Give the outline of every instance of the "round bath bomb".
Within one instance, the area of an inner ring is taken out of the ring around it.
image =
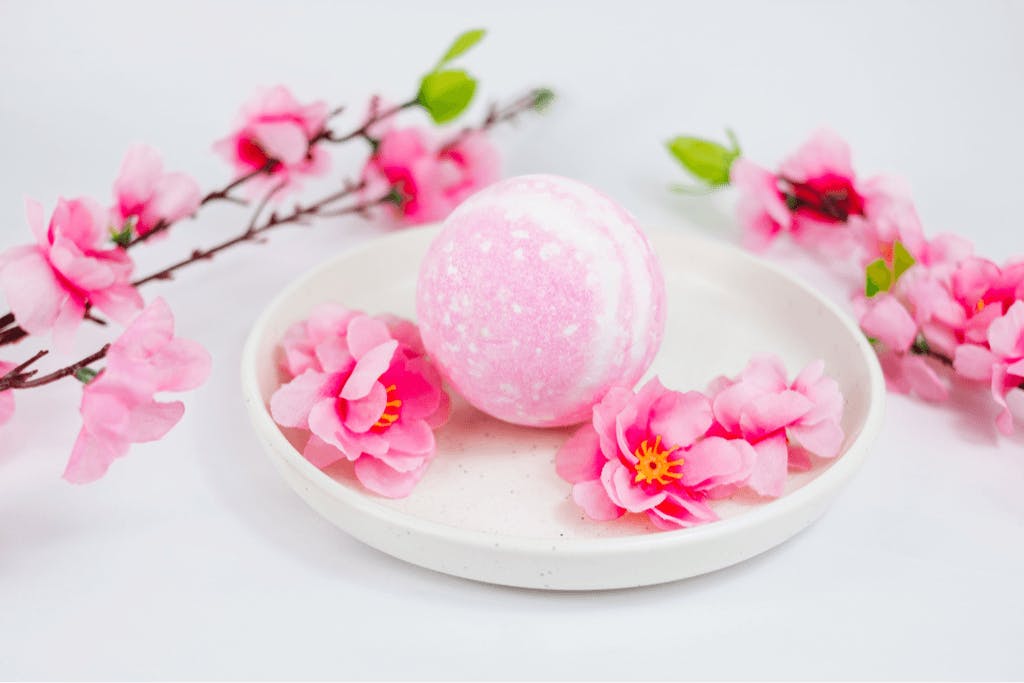
[[[630,214],[603,194],[577,181],[547,174],[508,178],[470,197],[447,218],[419,270],[416,310],[424,344],[449,382],[475,407],[504,421],[531,426],[562,426],[590,419],[592,408],[614,384],[632,387],[648,368],[662,339],[665,315],[664,282],[660,267],[645,237]]]

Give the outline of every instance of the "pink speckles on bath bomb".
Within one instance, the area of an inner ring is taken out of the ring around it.
[[[478,409],[507,422],[535,426],[556,426],[574,424],[590,417],[591,408],[613,384],[633,386],[649,366],[663,337],[665,310],[664,280],[654,255],[633,217],[610,199],[582,183],[558,176],[534,175],[507,179],[481,191],[459,206],[448,218],[422,264],[418,282],[417,309],[423,343],[453,387]]]

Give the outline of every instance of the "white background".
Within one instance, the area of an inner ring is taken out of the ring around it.
[[[243,247],[146,291],[169,299],[182,335],[202,341],[216,358],[212,379],[187,399],[187,418],[163,442],[138,447],[98,484],[75,488],[59,478],[78,426],[75,382],[19,395],[17,419],[0,431],[0,676],[17,678],[422,677],[1018,677],[1024,675],[1024,440],[996,437],[987,403],[963,396],[941,408],[893,396],[874,456],[825,517],[808,531],[764,556],[712,575],[662,587],[597,594],[552,594],[479,585],[411,567],[358,544],[322,520],[286,488],[258,447],[240,403],[237,367],[246,330],[273,293],[312,265],[381,229],[352,219],[279,234],[267,245]],[[466,60],[490,99],[546,82],[562,95],[552,113],[498,133],[507,175],[541,170],[575,176],[612,194],[648,223],[670,228],[687,219],[719,239],[735,240],[730,196],[686,199],[666,192],[667,183],[684,178],[662,149],[662,140],[680,131],[720,137],[723,125],[734,127],[752,158],[774,164],[818,125],[829,124],[851,140],[860,172],[894,171],[910,179],[928,231],[958,230],[994,258],[1023,252],[1024,5],[1009,3],[562,3],[518,2],[242,3],[0,3],[0,249],[30,240],[21,209],[26,193],[51,206],[58,195],[106,198],[126,145],[143,140],[161,148],[171,168],[188,170],[211,188],[229,173],[208,146],[228,129],[238,106],[257,85],[287,83],[300,97],[358,104],[373,90],[403,100],[452,36],[466,27],[486,26],[492,33]],[[159,245],[139,249],[140,272],[239,229],[246,218],[234,207],[219,207]],[[822,272],[784,256],[806,276],[839,297],[843,291]],[[355,170],[361,150],[355,145],[339,156],[338,166]],[[80,338],[82,352],[101,338],[92,329]],[[27,347],[2,351],[6,360],[21,360]]]

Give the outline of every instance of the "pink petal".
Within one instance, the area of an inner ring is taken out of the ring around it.
[[[760,495],[778,497],[783,493],[788,471],[788,453],[786,437],[784,433],[780,432],[753,445],[757,458],[755,462],[747,484],[752,490]]]
[[[601,453],[599,439],[597,433],[591,425],[584,425],[575,432],[561,447],[556,455],[556,472],[564,480],[572,484],[599,479],[603,466],[608,459]]]
[[[388,452],[374,456],[387,466],[399,472],[409,472],[415,470],[425,464],[430,458],[433,453],[421,454],[412,454],[389,450]]]
[[[823,458],[833,458],[839,455],[845,434],[837,421],[831,420],[823,420],[813,424],[799,424],[790,428],[790,433],[795,440],[808,451]]]
[[[938,402],[946,400],[949,394],[949,389],[946,383],[942,381],[933,367],[922,356],[909,355],[903,359],[903,374],[911,388],[918,396],[927,401]]]
[[[614,461],[609,461],[605,466],[606,471],[612,465],[619,465],[611,468],[610,481],[615,494],[610,496],[617,504],[631,512],[641,512],[659,504],[668,495],[663,491],[649,493],[634,482],[635,473],[631,470]]]
[[[620,517],[626,510],[614,504],[609,498],[604,487],[598,479],[575,483],[572,489],[572,498],[584,511],[588,518],[598,521],[609,521]]]
[[[162,163],[159,153],[154,149],[146,145],[136,144],[129,148],[122,163],[118,176],[114,184],[114,191],[120,203],[124,205],[143,204],[151,198],[154,189],[162,173]]]
[[[988,336],[989,346],[995,354],[1006,359],[1019,359],[1024,356],[1024,301],[1017,300],[1002,317],[993,321],[988,329]]]
[[[80,432],[73,447],[72,452],[62,477],[71,483],[82,484],[94,481],[102,477],[106,472],[113,461],[127,454],[129,447],[127,442],[120,440],[106,439],[95,436],[83,428]]]
[[[689,527],[717,520],[718,516],[704,501],[691,498],[685,495],[673,494],[657,506],[647,511],[650,519],[659,529],[670,530]]]
[[[381,435],[388,441],[391,449],[411,454],[424,454],[433,453],[435,446],[435,441],[433,432],[425,420],[407,420],[402,417]]]
[[[268,156],[286,165],[295,165],[302,161],[306,156],[309,145],[308,137],[302,127],[293,122],[282,121],[278,122],[256,123],[251,126],[251,131],[259,146]]]
[[[314,406],[326,399],[333,399],[341,377],[309,370],[279,388],[273,395],[270,403],[271,415],[279,425],[287,427],[309,428],[309,417]],[[337,423],[340,427],[340,418]]]
[[[94,306],[117,322],[123,324],[127,324],[143,306],[144,302],[135,287],[128,284],[120,284],[90,293],[90,300]]]
[[[342,337],[330,337],[317,344],[314,349],[317,362],[324,371],[334,373],[350,373],[356,362],[354,356],[350,353],[346,340]]]
[[[729,440],[719,437],[710,437],[700,441],[682,455],[683,462],[681,483],[689,489],[703,489],[742,481],[748,478],[755,461],[748,442],[741,440]]]
[[[607,455],[614,455],[618,449],[616,431],[616,417],[629,403],[633,396],[632,390],[622,387],[616,386],[609,389],[599,404],[594,406],[592,422],[599,439],[601,450]]]
[[[956,348],[953,366],[957,373],[968,379],[987,381],[991,379],[994,365],[998,362],[998,358],[990,351],[981,346],[970,344],[963,344]]]
[[[163,176],[156,185],[152,208],[161,219],[173,223],[195,213],[199,207],[202,195],[200,188],[194,179],[182,173],[170,173]]]
[[[384,386],[376,381],[367,395],[359,399],[346,402],[344,424],[346,428],[353,432],[360,433],[369,431],[380,419],[382,415],[386,410],[387,394]]]
[[[408,496],[422,477],[428,466],[427,462],[416,469],[408,472],[399,472],[389,467],[375,458],[368,456],[363,456],[356,461],[354,467],[355,473],[360,482],[369,490],[382,496],[390,498],[402,498]]]
[[[862,329],[868,336],[876,338],[891,349],[899,352],[906,351],[915,340],[918,330],[917,324],[903,305],[896,299],[887,293],[879,293],[869,301],[867,309],[860,318],[859,322]]]
[[[364,315],[353,318],[349,323],[347,330],[347,341],[350,351],[359,360],[371,350],[392,340],[391,334],[383,321]]]
[[[133,443],[151,442],[161,439],[178,423],[184,414],[185,409],[184,404],[179,401],[171,402],[159,402],[151,400],[131,408],[129,415],[129,423],[123,434],[124,438]]]
[[[349,400],[357,399],[367,395],[373,386],[388,368],[391,362],[398,343],[394,339],[383,343],[361,354],[355,354],[359,359],[341,390],[340,397]]]
[[[744,408],[752,402],[754,398],[763,395],[765,390],[756,386],[751,382],[739,381],[719,392],[715,397],[713,403],[713,410],[715,418],[726,431],[739,436],[741,419]]]
[[[650,431],[661,436],[666,447],[688,447],[706,433],[712,422],[712,410],[707,398],[697,392],[682,393],[673,391],[664,393],[651,408]]]
[[[75,334],[83,320],[85,309],[81,303],[71,298],[66,298],[61,305],[57,317],[53,322],[52,333],[55,348],[62,353],[68,352],[72,348]]]
[[[67,296],[42,253],[35,249],[31,249],[6,262],[0,273],[0,287],[3,291],[7,302],[21,327],[32,334],[43,334],[49,331],[57,317],[61,304]]]
[[[316,467],[323,469],[340,460],[345,459],[345,454],[330,444],[324,441],[315,435],[311,435],[303,451],[303,456]]]
[[[797,422],[814,408],[814,404],[804,395],[792,390],[788,390],[775,394],[767,394],[753,399],[744,409],[741,419],[741,427],[744,435],[751,439],[756,439]]]

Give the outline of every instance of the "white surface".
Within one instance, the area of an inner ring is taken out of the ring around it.
[[[287,436],[274,422],[266,408],[280,383],[280,341],[286,330],[323,302],[343,303],[358,310],[412,317],[419,267],[439,229],[400,232],[365,244],[313,269],[286,288],[257,320],[244,348],[241,366],[243,397],[260,442],[293,489],[326,519],[373,547],[428,569],[502,585],[559,590],[629,588],[687,578],[733,565],[783,543],[818,518],[859,469],[877,437],[884,413],[885,386],[874,352],[852,320],[818,294],[737,248],[692,235],[652,231],[647,234],[663,268],[668,302],[664,342],[647,376],[658,376],[669,387],[701,389],[720,372],[737,373],[754,354],[775,350],[793,374],[820,357],[844,394],[843,455],[788,478],[785,495],[771,503],[742,495],[712,504],[723,520],[697,528],[660,534],[643,515],[627,515],[609,524],[589,521],[569,496],[570,488],[554,471],[555,454],[573,429],[533,429],[507,424],[479,412],[455,396],[451,420],[437,434],[437,457],[409,497],[390,501],[364,491],[346,461],[321,472],[300,454],[306,440]],[[383,287],[368,289],[364,284],[385,268],[396,274]],[[692,320],[708,320],[702,334],[695,333]]]
[[[864,469],[818,524],[778,549],[734,568],[663,587],[598,594],[551,594],[485,586],[410,567],[341,534],[289,491],[259,449],[238,396],[238,361],[246,330],[273,294],[306,268],[377,229],[346,222],[276,236],[268,246],[243,248],[151,291],[168,297],[184,335],[203,340],[217,360],[210,383],[190,397],[187,418],[163,443],[139,448],[98,484],[78,489],[58,480],[76,430],[77,388],[71,384],[19,397],[19,417],[0,438],[0,676],[22,678],[449,676],[738,677],[1024,677],[1019,648],[1024,619],[1024,453],[1021,440],[999,439],[987,423],[966,418],[967,398],[938,408],[891,396],[883,436]],[[508,173],[548,171],[578,177],[610,193],[650,224],[668,225],[686,215],[727,240],[733,237],[729,195],[711,199],[671,196],[664,187],[681,177],[659,142],[677,131],[713,135],[730,123],[754,158],[773,163],[818,124],[829,123],[850,139],[861,172],[894,171],[908,176],[929,231],[958,230],[991,255],[1022,253],[1020,191],[1024,146],[1024,45],[1019,38],[1024,6],[1014,3],[643,3],[605,4],[392,2],[362,5],[259,3],[0,3],[1,246],[27,241],[20,201],[26,192],[51,205],[57,193],[106,195],[126,145],[144,139],[162,148],[172,167],[189,169],[210,187],[228,172],[207,148],[229,125],[238,105],[257,84],[287,81],[301,97],[359,98],[375,86],[402,98],[448,38],[465,25],[487,25],[493,32],[467,63],[484,78],[485,97],[544,81],[559,89],[563,100],[547,117],[499,133]],[[141,269],[238,228],[243,218],[227,206],[145,254]],[[837,297],[843,291],[813,267],[799,268]]]

